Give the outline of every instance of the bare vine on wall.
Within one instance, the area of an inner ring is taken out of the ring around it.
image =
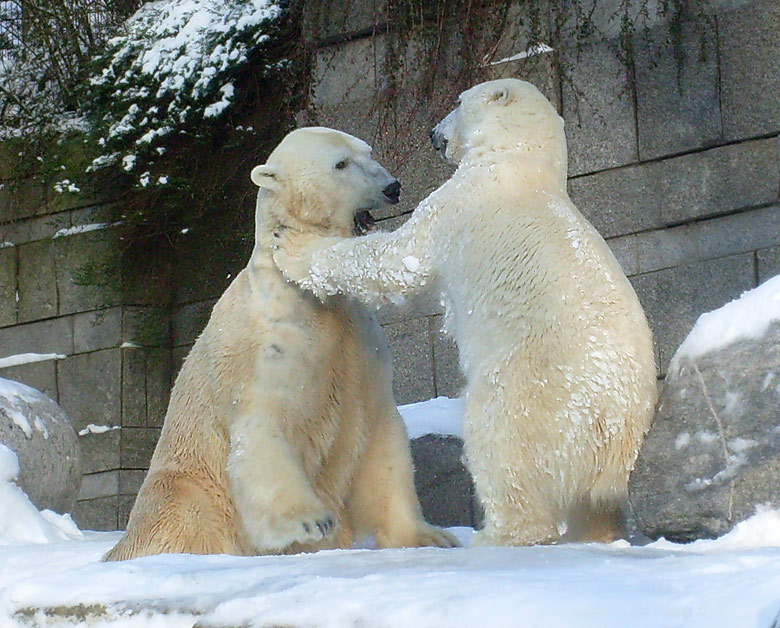
[[[660,35],[652,30],[659,23],[669,24],[675,50],[680,50],[679,27],[684,19],[707,24],[706,2],[699,0],[515,0],[390,0],[377,4],[371,28],[359,34],[372,36],[372,57],[364,74],[374,74],[374,87],[368,98],[361,95],[361,74],[356,75],[353,95],[348,87],[345,99],[362,100],[363,127],[372,129],[370,140],[378,144],[384,158],[397,168],[407,162],[417,148],[414,134],[431,125],[455,105],[457,94],[476,83],[510,74],[521,75],[536,83],[554,103],[560,104],[562,84],[575,98],[575,110],[589,99],[572,78],[572,71],[589,45],[608,43],[625,71],[627,90],[633,86],[634,48],[639,37],[649,41]],[[307,3],[313,32],[308,33],[321,67],[329,67],[342,52],[326,31],[333,30],[333,6],[342,13],[336,26],[346,33],[341,38],[351,39],[348,25],[366,23],[365,4],[353,1],[319,0]],[[310,95],[309,122],[316,122],[320,116],[315,84]],[[614,97],[633,97],[629,92]],[[327,71],[319,79],[328,81]]]

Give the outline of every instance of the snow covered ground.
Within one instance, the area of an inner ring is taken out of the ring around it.
[[[104,565],[97,560],[118,539],[118,533],[86,533],[81,540],[0,547],[0,625],[4,628],[33,625],[82,625],[140,627],[242,626],[426,628],[489,627],[690,628],[772,628],[780,609],[780,512],[764,510],[721,539],[680,546],[661,541],[645,547],[630,547],[624,543],[521,548],[485,548],[328,551],[310,555],[247,558],[223,556],[160,556]],[[467,544],[471,530],[456,529]]]
[[[330,551],[307,555],[252,557],[167,555],[106,564],[98,560],[118,540],[120,533],[80,532],[68,518],[48,512],[39,513],[11,479],[19,472],[14,453],[0,445],[0,628],[35,626],[89,626],[131,628],[231,627],[236,626],[304,628],[469,628],[487,626],[491,628],[780,628],[780,511],[765,508],[720,539],[677,545],[661,540],[643,547],[632,547],[627,542],[520,548],[470,548],[471,529],[453,528],[465,547],[456,549],[424,549]],[[412,437],[429,433],[458,434],[462,402],[441,398],[400,408]]]

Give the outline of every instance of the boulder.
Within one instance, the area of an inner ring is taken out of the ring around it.
[[[52,400],[41,392],[20,383],[0,378],[0,442],[15,452],[20,464],[20,472],[17,482],[38,509],[48,509],[67,514],[73,507],[81,482],[81,455],[78,437],[62,409]]]
[[[730,319],[703,321],[718,323],[705,328],[696,328],[675,355],[661,395],[655,421],[648,434],[630,481],[630,493],[633,515],[639,529],[652,539],[662,536],[675,541],[717,537],[754,513],[758,505],[769,504],[780,508],[780,320],[770,321],[758,335],[753,328],[744,338],[739,326],[753,314],[749,309],[732,309]],[[730,334],[738,337],[724,346],[721,338]],[[775,317],[780,314],[780,303],[772,302]]]
[[[475,498],[472,478],[463,463],[463,442],[459,437],[448,435],[429,434],[414,438],[410,442],[415,471],[415,486],[426,521],[435,525],[446,526],[463,526],[478,527],[481,523],[481,511]]]

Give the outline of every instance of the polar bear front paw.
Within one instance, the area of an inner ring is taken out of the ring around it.
[[[305,545],[315,543],[332,535],[339,527],[338,522],[334,514],[322,505],[302,509],[298,509],[283,515],[276,516],[262,529],[256,530],[254,534],[250,530],[250,535],[256,548],[261,551],[277,551],[282,550],[295,543]]]

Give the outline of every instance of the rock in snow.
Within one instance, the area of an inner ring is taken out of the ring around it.
[[[81,538],[82,534],[67,515],[60,515],[48,510],[39,512],[26,495],[14,482],[19,472],[19,464],[15,453],[0,443],[0,546],[24,543],[46,543]]]
[[[750,515],[760,503],[780,505],[780,277],[776,277],[718,310],[702,315],[691,333],[674,356],[661,396],[655,422],[648,435],[631,478],[631,502],[638,525],[651,538],[664,537],[680,541],[719,536]]]
[[[49,509],[62,513],[71,512],[81,483],[81,453],[78,438],[63,410],[51,399],[37,390],[17,382],[0,378],[0,442],[15,452],[21,467],[18,480],[20,486],[39,509]]]

